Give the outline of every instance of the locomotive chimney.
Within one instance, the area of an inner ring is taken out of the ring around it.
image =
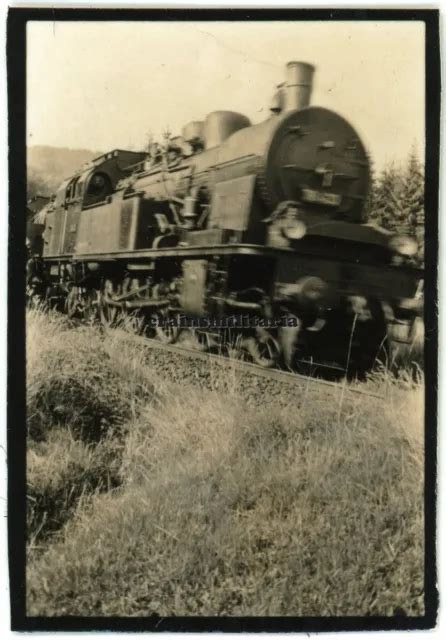
[[[303,109],[309,106],[311,97],[313,76],[315,69],[313,65],[303,62],[291,61],[286,66],[285,100],[284,111],[289,111],[297,109]]]

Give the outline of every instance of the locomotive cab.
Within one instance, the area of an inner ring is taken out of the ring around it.
[[[116,242],[116,228],[121,226],[116,219],[119,214],[114,207],[103,209],[111,201],[119,182],[133,174],[134,167],[146,157],[146,153],[121,150],[114,150],[95,159],[82,170],[61,184],[48,211],[43,255],[48,256],[72,254],[79,250],[101,249],[101,236],[105,238],[103,247],[112,246],[112,242]],[[100,212],[97,219],[87,213],[82,215],[83,211],[95,211]]]

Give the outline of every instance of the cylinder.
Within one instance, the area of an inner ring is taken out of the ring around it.
[[[289,111],[307,108],[310,104],[313,81],[313,76],[315,69],[313,65],[303,62],[291,61],[286,66],[286,79],[285,102],[285,111]]]

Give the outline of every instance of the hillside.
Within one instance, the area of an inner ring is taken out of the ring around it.
[[[62,148],[47,146],[32,146],[27,149],[28,188],[27,189],[28,197],[32,197],[38,193],[45,195],[49,195],[53,193],[62,180],[69,176],[81,167],[85,163],[100,155],[102,151],[93,151],[85,149],[76,149]]]

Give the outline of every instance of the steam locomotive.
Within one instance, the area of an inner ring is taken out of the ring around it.
[[[242,347],[253,361],[268,367],[280,362],[293,369],[298,360],[342,360],[346,353],[359,366],[367,368],[389,341],[410,342],[414,321],[421,309],[420,288],[423,273],[412,264],[418,245],[412,237],[393,234],[367,223],[365,209],[370,177],[369,158],[357,133],[348,121],[331,110],[310,105],[314,67],[301,61],[286,64],[286,80],[276,88],[267,120],[253,126],[243,114],[227,111],[213,111],[202,121],[189,122],[178,136],[168,136],[163,144],[151,143],[147,152],[115,150],[99,157],[63,182],[45,209],[42,256],[32,258],[28,267],[28,285],[34,291],[40,286],[49,302],[62,305],[70,316],[98,317],[109,325],[128,313],[151,320],[159,339],[169,342],[177,341],[180,330],[174,319],[180,314],[196,318],[241,314],[263,320],[242,331]],[[287,319],[275,326],[273,318]]]

